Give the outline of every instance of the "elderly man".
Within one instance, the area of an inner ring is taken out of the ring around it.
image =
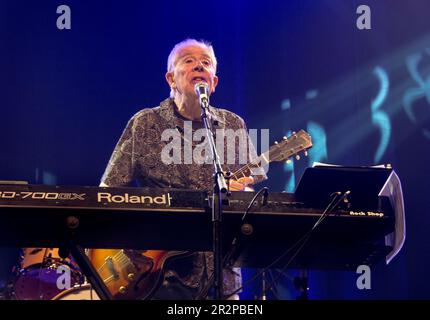
[[[211,162],[199,163],[186,163],[183,158],[177,163],[168,162],[162,157],[163,149],[169,143],[161,137],[166,130],[176,130],[183,133],[183,128],[187,126],[194,132],[204,127],[201,118],[201,107],[195,89],[197,83],[207,83],[209,95],[215,92],[218,82],[216,74],[217,62],[212,46],[206,42],[188,39],[177,44],[169,54],[166,78],[171,90],[170,97],[160,103],[158,107],[141,110],[131,118],[117,144],[101,181],[101,186],[130,186],[212,190],[213,186],[213,167]],[[166,264],[162,284],[151,297],[157,299],[194,299],[199,295],[213,271],[213,254],[200,252],[191,255],[191,257],[175,259],[172,263]],[[243,120],[237,115],[227,110],[211,107],[210,111],[213,127],[218,130],[230,129],[234,131],[246,128]],[[230,268],[223,271],[224,293],[227,296],[241,286],[241,278],[240,269]],[[230,190],[235,191],[243,190],[257,179],[266,178],[264,176],[244,177],[229,182]],[[223,169],[233,172],[243,165],[238,162],[239,154],[235,154],[235,163],[223,165]],[[191,141],[192,150],[206,141]]]

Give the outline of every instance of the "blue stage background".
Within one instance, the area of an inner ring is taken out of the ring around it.
[[[22,1],[2,0],[0,6],[0,180],[26,180],[30,182],[61,185],[98,185],[110,155],[128,119],[141,108],[157,106],[170,92],[164,78],[167,57],[174,44],[188,37],[212,41],[218,60],[219,87],[211,100],[212,104],[232,110],[245,118],[249,128],[270,128],[271,142],[290,132],[305,129],[312,135],[315,143],[309,158],[290,164],[274,164],[269,171],[270,180],[265,183],[272,190],[292,191],[305,168],[317,161],[346,165],[391,164],[401,179],[405,198],[407,237],[402,252],[387,266],[381,264],[372,269],[372,290],[358,290],[356,286],[357,273],[313,270],[309,275],[310,299],[430,299],[428,272],[430,268],[429,250],[430,210],[429,192],[430,98],[430,2],[425,0],[368,0],[362,1],[336,0],[207,1],[194,4],[180,1],[88,1],[66,0]],[[0,285],[4,286],[18,257],[16,248],[1,248],[0,253]],[[293,300],[298,293],[291,282],[297,270],[288,270],[277,285],[277,298]],[[359,30],[356,26],[357,6],[367,4],[371,10],[371,30]],[[57,6],[65,4],[71,8],[71,30],[57,30]],[[242,298],[252,299],[261,295],[260,280],[244,289]],[[244,269],[244,278],[249,279],[256,270]]]

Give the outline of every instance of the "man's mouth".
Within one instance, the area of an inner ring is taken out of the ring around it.
[[[205,78],[201,77],[193,77],[192,79],[192,83],[194,84],[202,82],[208,83],[208,82]]]

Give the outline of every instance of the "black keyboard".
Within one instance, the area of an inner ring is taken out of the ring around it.
[[[117,188],[4,184],[0,188],[0,217],[3,227],[0,236],[0,245],[19,247],[59,247],[72,235],[84,248],[120,248],[210,251],[212,242],[211,209],[211,194],[205,191],[145,188]],[[339,207],[330,212],[311,237],[309,249],[317,250],[319,256],[324,255],[324,248],[329,248],[325,258],[317,260],[322,265],[340,257],[337,249],[344,247],[346,253],[351,254],[348,264],[353,260],[365,261],[369,256],[380,257],[375,250],[385,253],[391,249],[382,245],[385,235],[394,231],[394,220],[388,200],[381,196],[378,208],[362,210],[358,207]],[[262,195],[258,197],[248,215],[246,222],[252,226],[252,232],[247,238],[251,251],[238,260],[241,265],[264,265],[285,248],[293,244],[311,228],[324,212],[324,208],[309,207],[292,193],[269,192],[267,203],[263,203]],[[226,249],[241,229],[243,214],[255,194],[254,192],[233,192],[223,206],[223,240]],[[302,261],[309,265],[316,265],[307,255]],[[340,262],[342,269],[346,263]]]

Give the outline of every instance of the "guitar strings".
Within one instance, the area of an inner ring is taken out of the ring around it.
[[[238,174],[240,174],[244,177],[246,177],[244,173],[245,173],[252,170],[251,169],[250,164],[246,164],[246,165],[242,167],[233,173],[231,176],[234,177],[236,176],[236,178]],[[253,166],[260,168],[260,165],[258,164],[253,164]]]
[[[121,267],[122,267],[128,264],[131,264],[131,262],[129,258],[127,257],[123,251],[124,250],[120,250],[120,251],[113,256],[112,255],[112,260],[115,262],[119,263]],[[106,266],[107,268],[107,263],[106,261],[98,268],[98,272],[101,272]]]
[[[241,174],[244,178],[245,176],[244,172],[245,174],[247,171],[251,171],[251,169],[250,165],[254,166],[252,167],[256,167],[260,168],[261,166],[261,162],[262,158],[264,159],[263,155],[265,154],[264,152],[262,155],[258,156],[256,160],[257,160],[256,163],[248,164],[247,164],[236,171],[232,174],[233,177],[239,175],[237,174]],[[304,149],[304,147],[305,146],[301,145],[297,148],[293,148],[292,150],[297,149],[300,151]],[[292,155],[297,152],[293,152],[290,156],[292,156]]]

